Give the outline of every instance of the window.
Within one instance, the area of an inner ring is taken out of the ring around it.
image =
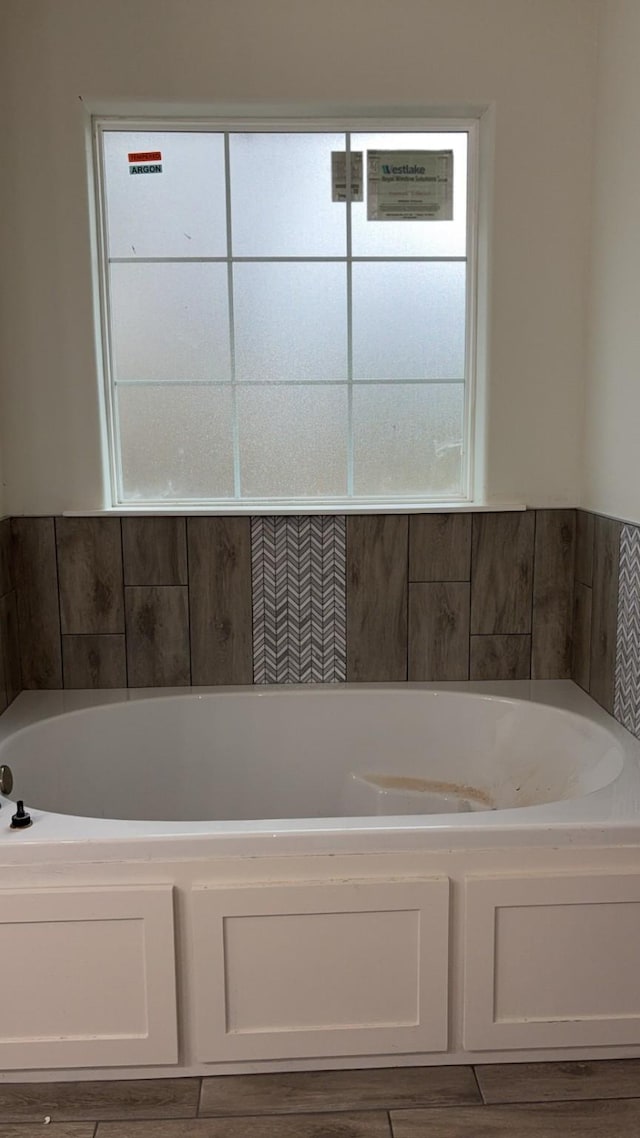
[[[222,130],[218,125],[138,124],[99,120],[95,126],[100,215],[104,360],[114,505],[205,507],[225,509],[361,508],[467,499],[468,487],[474,293],[472,178],[475,149],[474,124],[456,122],[405,129],[267,126]]]

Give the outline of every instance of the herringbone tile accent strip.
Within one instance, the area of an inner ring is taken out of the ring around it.
[[[253,517],[251,524],[254,683],[344,682],[346,676],[346,526],[344,517],[305,516],[301,517]]]
[[[628,525],[624,525],[621,532],[619,574],[619,584],[614,709],[615,718],[634,734],[640,737],[640,528]]]

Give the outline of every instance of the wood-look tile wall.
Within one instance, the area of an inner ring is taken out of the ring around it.
[[[248,518],[146,518],[18,518],[11,521],[12,556],[17,586],[23,688],[102,688],[251,683],[251,592]]]
[[[576,517],[576,554],[575,561],[572,678],[610,713],[614,712],[618,592],[621,522],[579,510]]]
[[[22,687],[18,633],[17,597],[15,587],[11,549],[10,526],[9,518],[0,521],[0,713],[4,710],[20,691]]]
[[[3,659],[5,688],[166,686],[252,683],[253,676],[250,518],[18,518],[11,521],[11,556],[9,550],[9,522],[4,522],[4,583],[19,622],[20,667]],[[574,597],[584,606],[584,597],[574,584],[575,553],[586,564],[589,543],[572,509],[504,513],[348,516],[347,522],[346,594],[347,680],[360,681],[566,678],[581,665],[585,651],[571,645]],[[605,627],[607,610],[603,605],[597,628]]]
[[[564,678],[570,677],[575,537],[575,510],[545,510],[507,513],[443,514],[349,518],[347,533],[349,571],[347,585],[348,634],[348,680],[432,680]],[[406,578],[401,566],[408,545],[408,571]]]

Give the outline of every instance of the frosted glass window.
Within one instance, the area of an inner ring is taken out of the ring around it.
[[[448,379],[463,380],[465,371],[465,263],[426,263],[360,262],[353,265],[353,375],[356,380]]]
[[[238,390],[241,477],[243,494],[253,497],[287,498],[292,496],[292,487],[296,486],[296,495],[314,499],[341,496],[347,494],[348,412],[347,386],[284,385],[272,387],[246,387]]]
[[[146,386],[118,388],[118,403],[122,469],[122,499],[128,502],[153,499],[163,501],[232,497],[234,490],[232,394],[228,387]]]
[[[459,494],[461,490],[461,457],[463,433],[464,384],[409,385],[358,385],[353,392],[354,471],[354,492],[360,495],[421,495],[428,486],[430,497],[443,497]]]
[[[235,360],[237,380],[339,380],[347,378],[347,291],[346,270],[344,264],[316,263],[309,264],[288,263],[241,263],[234,266]]]
[[[344,256],[346,252],[346,215],[344,203],[332,202],[331,181],[331,152],[345,150],[345,136],[313,133],[254,133],[230,135],[230,163],[233,252],[235,256]]]
[[[107,224],[107,249],[109,257],[126,258],[227,256],[224,136],[218,133],[105,131],[104,136],[104,169]],[[146,154],[160,151],[161,163],[151,162],[145,165],[161,165],[161,173],[130,174],[129,154]]]
[[[423,256],[464,257],[466,252],[467,146],[467,134],[463,132],[455,133],[430,133],[405,132],[396,134],[388,133],[367,134],[355,133],[351,135],[351,150],[363,152],[365,157],[368,150],[453,150],[454,172],[453,221],[367,221],[367,201],[352,204],[352,239],[354,256]]]
[[[219,123],[141,123],[113,118],[96,121],[96,177],[102,179],[98,194],[105,385],[113,477],[113,504],[195,503],[230,511],[279,507],[286,511],[332,503],[334,508],[464,498],[468,493],[473,327],[466,317],[476,310],[474,264],[467,247],[475,240],[475,195],[467,197],[476,161],[476,125],[462,120],[416,124],[417,130],[377,130],[368,118],[348,130],[340,121],[328,130],[303,121],[299,133],[286,123],[221,127]],[[453,150],[453,221],[380,221],[367,219],[367,152]],[[362,153],[361,200],[334,202],[332,154]]]
[[[116,382],[152,381],[156,382],[230,380],[230,358],[227,272],[225,264],[197,263],[149,263],[143,264],[113,263],[110,271],[111,326],[114,370]]]

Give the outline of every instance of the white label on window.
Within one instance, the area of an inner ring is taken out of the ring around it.
[[[347,198],[346,173],[346,151],[332,151],[331,159],[332,171],[332,202],[345,202]],[[363,202],[363,152],[350,152],[350,178],[351,176],[350,195],[350,200],[356,202]]]
[[[429,151],[383,151],[373,150],[367,152],[367,214],[368,220],[380,221],[389,220],[453,220],[453,150]]]

